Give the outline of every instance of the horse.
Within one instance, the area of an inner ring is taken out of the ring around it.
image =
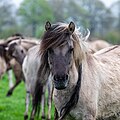
[[[33,47],[37,45],[38,47],[40,43],[41,42],[35,42],[31,40],[32,41],[30,41],[26,39],[21,39],[23,40],[17,39],[19,40],[14,40],[9,42],[8,47],[8,52],[11,57],[12,55],[12,58],[16,58],[15,59],[19,64],[20,67],[18,68],[21,68],[22,64],[27,53],[27,56],[29,56],[29,54],[28,49],[32,49],[32,47],[35,48]],[[45,116],[45,92],[47,86],[48,88],[48,119],[51,119],[51,117],[49,113],[51,113],[51,95],[49,91],[51,91],[51,86],[49,86],[49,84],[47,85],[42,86],[44,87],[43,90],[44,92],[42,94],[42,98],[41,102],[42,106],[42,118],[46,117]],[[26,95],[26,108],[25,117],[23,118],[27,119],[27,115],[28,117],[27,112],[28,110],[30,93],[32,94],[32,91],[31,93],[32,89],[30,92],[27,92],[29,91],[27,88],[26,92],[27,90]],[[29,78],[25,76],[25,79],[24,76],[22,76],[23,80],[24,79],[26,87],[27,85],[28,87],[31,83],[33,87],[34,86],[34,82],[30,82],[31,79],[27,79]],[[19,83],[21,82],[21,76],[19,76]],[[22,73],[22,70],[21,69],[17,72],[19,73]],[[33,51],[32,55],[33,55],[36,53]],[[9,94],[11,91],[12,90],[13,90],[11,87]],[[32,56],[31,60],[33,58]],[[34,77],[33,81],[35,79]]]
[[[37,75],[38,70],[41,65],[40,59],[41,57],[39,55],[39,47],[40,45],[37,45],[29,49],[25,58],[23,62],[22,69],[23,69],[23,73],[25,78],[26,94],[26,109],[24,115],[24,119],[27,120],[28,118],[28,114],[30,99],[30,94],[32,97],[32,109],[30,119],[33,120],[35,115],[34,105],[35,105],[37,101],[40,101],[39,105],[40,104],[42,105],[41,108],[42,109],[41,112],[42,113],[41,118],[44,118],[45,120],[45,97],[46,99],[45,95],[46,87],[48,88],[48,99],[47,97],[48,103],[48,108],[47,119],[50,120],[51,118],[51,114],[52,98],[52,91],[53,93],[52,85],[50,81],[50,77],[49,79],[46,75],[46,79],[45,76],[41,80],[41,82],[48,81],[48,82],[43,83],[45,84],[40,84],[36,82],[38,78]],[[36,90],[38,94],[37,95],[38,99],[34,99],[35,93]],[[41,44],[41,42],[39,43]]]
[[[13,70],[15,74],[16,82],[12,88],[11,87],[7,94],[7,96],[11,95],[13,91],[21,82],[21,80],[24,80],[25,81],[22,71],[22,64],[25,57],[27,53],[28,49],[40,43],[38,42],[40,41],[36,41],[25,39],[19,39],[21,38],[14,40],[10,41],[7,45],[7,50],[9,55],[13,60],[14,58],[14,62],[11,62],[11,66],[13,66]]]
[[[32,115],[39,111],[39,101],[38,97],[40,93],[41,85],[45,84],[45,82],[50,75],[54,85],[53,98],[56,110],[58,114],[55,119],[59,119],[60,120],[64,119],[68,120],[72,119],[77,120],[85,120],[108,119],[113,119],[118,117],[120,110],[120,72],[119,74],[120,68],[120,46],[116,45],[103,49],[93,54],[89,50],[87,44],[82,39],[79,32],[75,26],[75,25],[72,21],[68,24],[63,23],[59,23],[51,25],[48,21],[45,26],[46,30],[44,34],[40,45],[38,66],[37,70],[38,72],[33,74],[38,75],[34,92],[33,100],[33,104]],[[38,59],[34,59],[32,63],[33,63]],[[32,71],[34,66],[31,66]]]
[[[25,38],[24,38],[20,35],[18,34],[17,34],[13,35],[14,36],[8,38],[6,41],[2,42],[1,46],[3,46],[4,50],[5,51],[3,56],[5,61],[6,61],[7,67],[7,68],[4,72],[8,71],[8,73],[10,81],[11,81],[12,76],[11,75],[11,70],[12,68],[15,76],[15,80],[16,80],[14,85],[11,86],[7,93],[7,96],[11,96],[14,90],[21,82],[21,80],[24,80],[24,77],[22,71],[22,62],[29,48],[33,47],[35,45],[39,44],[39,41],[35,40],[37,41],[33,40],[29,40]]]

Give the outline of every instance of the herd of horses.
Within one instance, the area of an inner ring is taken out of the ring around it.
[[[9,78],[11,81],[11,70],[13,70],[15,76],[16,82],[8,91],[7,96],[12,95],[13,91],[18,84],[23,80],[26,88],[26,92],[24,120],[28,120],[28,115],[30,100],[32,97],[32,108],[30,118],[30,120],[35,120],[35,115],[39,115],[41,109],[41,118],[46,119],[51,119],[51,111],[52,99],[55,107],[54,119],[57,120],[115,120],[120,119],[119,113],[120,113],[120,45],[113,45],[101,40],[97,40],[93,42],[85,41],[88,39],[90,32],[84,37],[81,37],[81,34],[73,22],[68,23],[70,24],[61,23],[51,24],[50,22],[46,22],[45,27],[45,31],[40,41],[34,40],[36,39],[24,38],[21,34],[16,34],[9,38],[5,41],[0,41],[0,78],[6,72],[8,72]],[[46,100],[45,91],[48,90],[48,94],[47,98],[48,102],[48,113],[46,118],[45,114],[45,98]]]

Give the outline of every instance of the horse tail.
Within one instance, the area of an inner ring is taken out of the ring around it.
[[[39,117],[40,109],[41,102],[42,98],[42,96],[44,93],[43,88],[45,84],[46,86],[46,81],[48,80],[44,79],[46,78],[44,77],[49,75],[49,70],[46,66],[46,64],[41,64],[41,65],[38,71],[37,79],[36,83],[35,90],[33,98],[33,108],[35,111],[35,115],[37,112],[37,117]]]
[[[37,112],[37,117],[39,117],[40,110],[41,100],[43,92],[43,86],[41,82],[39,81],[36,82],[36,83],[34,96],[33,99],[33,108],[35,111],[35,115]]]

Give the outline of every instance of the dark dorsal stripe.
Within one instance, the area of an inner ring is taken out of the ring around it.
[[[76,85],[73,91],[73,92],[72,96],[71,96],[69,101],[67,102],[65,106],[63,106],[60,112],[60,116],[59,120],[62,120],[71,110],[75,105],[76,107],[76,105],[78,102],[79,97],[79,93],[81,85],[81,80],[82,68],[82,64],[81,64],[78,69],[78,80]]]

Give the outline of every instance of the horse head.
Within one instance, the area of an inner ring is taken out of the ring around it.
[[[9,43],[8,48],[8,52],[10,56],[14,58],[15,58],[21,65],[26,54],[26,51],[24,47],[22,47],[21,42],[20,40],[16,41],[13,41]]]
[[[72,38],[76,36],[74,34],[75,28],[75,24],[72,22],[68,25],[61,23],[51,25],[50,22],[47,22],[45,26],[46,31],[41,42],[41,53],[44,55],[45,52],[48,59],[48,63],[50,70],[52,74],[53,80],[53,82],[55,86],[55,88],[59,90],[64,89],[66,88],[69,82],[70,76],[70,71],[75,61],[77,61],[77,59],[76,54],[78,57],[77,53],[74,53],[77,51],[79,53],[77,50],[80,50],[78,49],[76,50],[76,46],[77,46],[79,41],[74,41],[74,38]]]

